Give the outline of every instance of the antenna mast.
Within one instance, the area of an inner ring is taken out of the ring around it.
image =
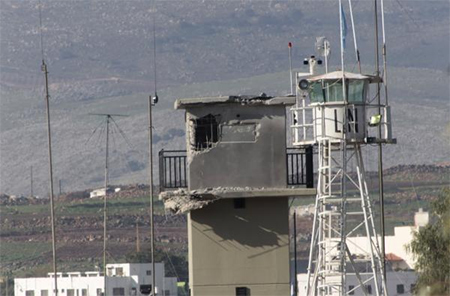
[[[292,95],[294,94],[293,87],[293,81],[292,64],[292,43],[290,42],[288,43],[289,57],[289,64],[290,84],[290,95]]]
[[[106,156],[105,159],[105,171],[104,186],[105,190],[104,199],[104,206],[103,210],[104,218],[103,241],[103,259],[104,281],[104,295],[107,296],[107,270],[106,266],[107,260],[106,256],[107,238],[107,205],[108,183],[108,168],[109,146],[109,126],[111,115],[107,113],[106,118],[106,141],[105,146],[106,144],[105,151]]]
[[[381,261],[382,273],[386,280],[385,248],[385,234],[384,211],[384,190],[383,167],[383,152],[382,145],[381,141],[378,145],[378,173],[379,193],[380,211],[381,245]],[[378,9],[377,0],[374,0],[374,8],[375,30],[375,70],[376,76],[380,77],[379,60],[379,35],[378,31],[379,27],[378,22]],[[378,109],[378,114],[381,114],[381,86],[379,81],[377,84],[377,93],[376,93]],[[380,124],[378,127],[378,137],[381,138],[382,134],[382,127]],[[384,49],[384,42],[383,44],[383,51]],[[384,22],[384,16],[383,18],[383,24]],[[383,27],[384,30],[384,24]]]
[[[42,62],[41,69],[44,74],[45,82],[45,96],[47,119],[47,126],[48,144],[49,166],[49,177],[50,209],[52,240],[53,271],[54,273],[54,292],[56,296],[58,295],[57,276],[57,266],[56,243],[55,220],[54,205],[53,182],[52,150],[51,145],[51,135],[50,114],[49,97],[50,99],[49,90],[48,71],[47,66],[45,62],[44,49],[43,35],[42,22],[42,5],[40,0],[39,2],[39,14],[40,36],[41,54]]]
[[[155,94],[153,98],[149,95],[148,102],[148,118],[149,140],[149,187],[150,209],[150,217],[151,239],[151,250],[152,278],[152,285],[151,287],[152,291],[151,295],[156,296],[156,281],[155,270],[154,253],[155,249],[154,242],[154,211],[153,188],[153,153],[152,130],[152,106],[158,102],[157,87],[157,72],[156,49],[156,0],[153,3],[153,56],[154,78],[154,86]]]
[[[104,295],[107,296],[107,271],[106,267],[107,261],[107,200],[109,181],[109,126],[111,121],[115,122],[112,116],[120,116],[124,117],[127,115],[115,114],[99,114],[93,113],[88,115],[102,116],[106,118],[106,130],[105,153],[105,161],[104,184],[104,189],[105,187],[103,214],[103,262],[104,284]],[[88,140],[92,137],[93,133]],[[97,128],[93,131],[95,132]]]

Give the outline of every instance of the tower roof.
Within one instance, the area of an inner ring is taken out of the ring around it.
[[[308,78],[308,81],[331,80],[343,79],[341,78],[345,75],[345,79],[356,80],[367,80],[371,83],[373,83],[382,82],[382,81],[381,77],[377,76],[369,75],[365,75],[357,73],[346,72],[340,71],[333,71],[335,72],[330,72],[325,74]]]
[[[274,97],[263,95],[255,96],[242,95],[234,96],[226,96],[210,97],[190,98],[178,99],[175,101],[174,108],[177,109],[184,109],[192,107],[209,105],[218,104],[229,104],[252,105],[295,105],[295,96],[282,96]]]

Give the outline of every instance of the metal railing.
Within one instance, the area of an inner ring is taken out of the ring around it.
[[[287,178],[287,185],[291,186],[306,185],[307,188],[314,188],[313,158],[313,149],[311,145],[303,149],[297,148],[287,148],[286,154]]]
[[[186,150],[161,150],[159,153],[159,167],[160,189],[161,192],[169,189],[186,188],[188,187],[187,174]],[[314,188],[313,157],[313,149],[311,145],[303,149],[299,148],[286,148],[287,184],[289,186],[297,186],[306,185],[307,188]]]
[[[160,187],[160,191],[163,191],[167,189],[186,188],[187,186],[187,175],[186,150],[167,150],[163,150],[159,151],[159,171]]]

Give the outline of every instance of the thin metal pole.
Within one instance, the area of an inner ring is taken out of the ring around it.
[[[104,198],[103,219],[104,217],[103,226],[103,262],[104,282],[104,295],[107,296],[107,270],[106,266],[107,262],[106,254],[107,238],[107,204],[108,182],[108,171],[109,137],[109,127],[110,117],[109,113],[106,117],[106,141],[105,146],[106,144],[105,171],[105,179],[104,183],[105,191]]]
[[[33,187],[33,166],[31,166],[30,171],[30,196],[32,197],[34,196]]]
[[[294,209],[293,219],[294,227],[293,226],[294,232],[294,274],[294,295],[296,296],[298,295],[298,291],[297,272],[297,235],[296,218],[297,214],[296,213],[296,206]]]
[[[50,207],[51,221],[52,243],[53,264],[55,291],[55,295],[58,295],[57,279],[56,246],[55,218],[54,207],[53,182],[52,152],[51,145],[51,137],[50,114],[49,99],[48,74],[47,66],[43,58],[42,63],[42,70],[45,76],[45,88],[46,94],[45,98],[46,102],[47,122],[48,143],[49,165],[49,176],[50,180],[49,184],[50,188]]]
[[[354,44],[355,54],[358,65],[359,73],[361,73],[362,72],[361,67],[360,56],[358,47],[357,42],[356,35],[356,31],[354,21],[352,6],[352,4],[351,0],[348,0],[350,12],[351,21],[352,25],[353,38]]]
[[[342,145],[342,155],[341,200],[340,234],[341,236],[339,254],[340,252],[341,264],[341,281],[340,294],[343,295],[346,293],[346,254],[345,250],[346,242],[346,198],[347,191],[346,193],[347,155],[347,137],[348,105],[345,76],[344,51],[344,15],[342,1],[339,0],[340,16],[341,57],[342,77],[342,86],[344,106],[342,125],[342,132],[343,136]]]
[[[380,215],[381,241],[381,260],[382,272],[384,281],[386,280],[385,251],[385,232],[384,209],[384,191],[383,168],[383,163],[382,161],[383,157],[382,144],[381,141],[378,145],[378,169],[379,191]],[[379,61],[379,45],[378,22],[378,9],[377,0],[374,0],[374,7],[375,29],[375,55],[376,76],[380,76]],[[380,94],[381,88],[379,81],[377,84],[377,94],[378,114],[381,114],[381,98]],[[381,124],[378,127],[378,139],[381,139]],[[383,294],[387,295],[387,291],[383,290]],[[383,286],[385,286],[383,281]]]
[[[151,239],[151,253],[152,275],[152,296],[156,295],[155,292],[155,273],[154,250],[154,212],[153,189],[153,160],[152,137],[152,99],[149,95],[148,104],[148,113],[149,135],[149,186],[150,208],[150,217]],[[156,98],[156,93],[155,96]]]
[[[290,68],[289,72],[290,76],[290,95],[292,95],[294,94],[293,89],[293,81],[292,64],[292,43],[290,42],[288,43],[289,59],[289,64]]]

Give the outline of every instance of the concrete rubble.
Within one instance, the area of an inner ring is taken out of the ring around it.
[[[200,190],[194,190],[190,191],[186,189],[179,189],[174,191],[170,191],[160,192],[159,199],[163,201],[166,209],[175,214],[179,214],[187,212],[193,210],[200,209],[220,199],[225,198],[232,192],[247,192],[255,190],[254,188],[230,187],[218,187],[214,188],[208,188]]]

